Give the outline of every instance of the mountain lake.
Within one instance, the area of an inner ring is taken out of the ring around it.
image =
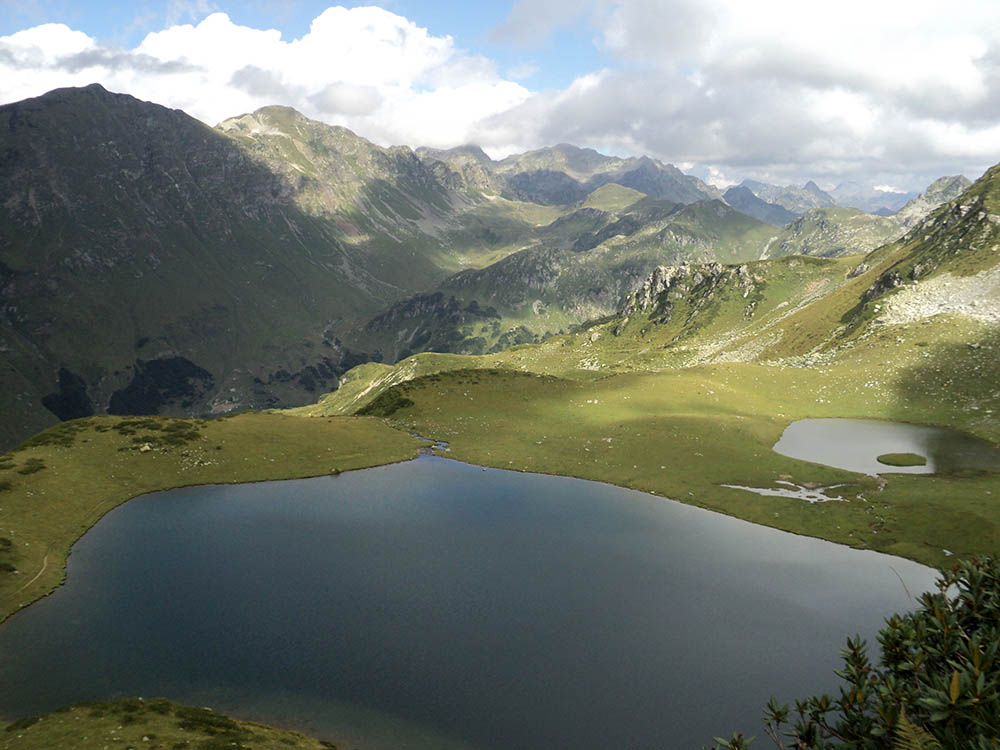
[[[988,442],[950,429],[897,422],[864,419],[825,418],[797,420],[787,427],[773,449],[781,455],[871,475],[890,472],[919,473],[982,471],[1000,472],[1000,450]],[[890,453],[915,454],[926,459],[926,465],[910,466],[890,466],[878,461],[877,456]]]
[[[846,636],[860,633],[871,642],[888,614],[915,608],[914,596],[932,587],[935,572],[914,562],[773,530],[640,492],[576,479],[485,469],[432,455],[414,461],[315,479],[179,489],[140,497],[110,512],[73,547],[65,586],[0,625],[0,713],[11,719],[73,702],[126,696],[163,697],[314,734],[343,748],[531,749],[608,748],[690,750],[737,729],[764,739],[759,716],[772,693],[785,701],[839,687],[834,673]]]

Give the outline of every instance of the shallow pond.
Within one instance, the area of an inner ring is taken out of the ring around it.
[[[846,635],[859,632],[872,640],[885,615],[912,608],[910,595],[930,588],[934,573],[915,563],[783,533],[638,492],[582,480],[490,470],[427,455],[412,462],[318,479],[175,490],[138,498],[109,513],[73,548],[66,586],[0,626],[0,713],[11,718],[77,701],[130,695],[159,696],[300,729],[350,748],[657,748],[695,748],[737,728],[760,736],[760,709],[772,693],[786,700],[838,686],[833,673]]]
[[[869,474],[894,473],[921,473],[983,471],[1000,471],[1000,450],[986,441],[948,429],[888,421],[828,418],[799,420],[789,425],[773,448],[779,454],[852,471]],[[926,465],[902,467],[886,465],[877,461],[877,456],[889,453],[914,453],[927,459]]]

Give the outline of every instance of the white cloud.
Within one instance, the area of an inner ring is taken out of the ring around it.
[[[540,71],[540,67],[532,63],[522,63],[509,68],[506,72],[507,77],[516,80],[523,80],[532,77]]]
[[[601,70],[584,70],[565,90],[534,93],[518,82],[537,71],[528,63],[499,74],[492,60],[457,48],[450,36],[436,36],[406,18],[376,7],[327,8],[300,39],[285,40],[278,31],[239,26],[207,0],[173,0],[168,10],[177,23],[147,36],[134,50],[112,49],[69,27],[50,23],[0,38],[0,94],[5,102],[35,96],[55,87],[100,82],[108,88],[184,110],[210,124],[270,104],[287,104],[314,118],[348,127],[378,142],[447,147],[475,140],[494,156],[560,142],[697,164],[701,174],[726,181],[752,176],[781,182],[864,180],[918,189],[940,174],[963,172],[973,177],[1000,158],[1000,4],[994,0],[966,0],[958,11],[933,0],[842,0],[838,4],[772,0],[519,0],[493,40],[520,45],[538,44],[562,27],[589,22],[606,62]]]
[[[15,101],[59,87],[101,82],[106,88],[181,109],[210,124],[271,104],[291,105],[309,116],[345,126],[382,143],[446,146],[469,140],[474,122],[523,102],[531,93],[518,84],[501,78],[490,60],[458,50],[449,36],[435,36],[405,18],[376,7],[348,9],[333,6],[314,19],[307,35],[286,42],[278,30],[263,30],[237,25],[224,13],[211,13],[195,24],[178,24],[150,34],[132,51],[105,47],[86,35],[62,25],[39,26],[0,39],[0,78],[6,82],[0,94],[5,101]],[[200,0],[171,4],[174,18],[200,17],[212,4]]]
[[[720,169],[730,177],[768,174],[789,181],[812,177],[829,180],[874,178],[919,188],[943,169],[975,175],[1000,157],[1000,4],[994,0],[966,0],[959,9],[929,0],[843,0],[835,4],[782,0],[581,0],[573,6],[594,24],[602,48],[615,62],[598,75],[589,72],[564,91],[541,93],[511,112],[498,115],[483,125],[484,138],[514,132],[521,122],[526,135],[548,142],[570,138],[582,145],[609,143],[676,162],[696,161],[707,176]],[[521,42],[538,41],[539,30],[528,29],[525,19],[535,10],[545,22],[539,28],[548,34],[560,27],[552,12],[566,8],[566,0],[520,0],[505,27],[506,33],[521,32]]]

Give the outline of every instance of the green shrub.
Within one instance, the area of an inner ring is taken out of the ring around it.
[[[401,409],[414,405],[413,401],[404,395],[406,391],[402,386],[394,386],[380,394],[371,402],[357,411],[357,415],[366,416],[388,417]]]
[[[46,468],[44,460],[37,458],[30,458],[25,463],[18,471],[19,474],[28,475],[38,472]]]
[[[923,456],[913,453],[888,453],[877,456],[877,461],[886,465],[900,467],[923,466],[927,464],[927,459]]]
[[[29,716],[13,722],[5,728],[5,732],[10,732],[19,731],[30,727],[39,721],[43,717],[39,716]]]
[[[235,732],[239,731],[239,725],[232,719],[206,708],[180,706],[175,709],[175,717],[179,720],[178,726],[187,731],[197,731],[207,734],[219,734],[225,732]]]
[[[837,699],[825,694],[796,701],[794,710],[772,698],[764,711],[765,731],[778,747],[824,750],[831,748],[855,748],[859,750],[894,750],[911,747],[986,750],[1000,749],[1000,562],[992,558],[975,559],[957,564],[937,581],[937,592],[922,594],[918,610],[904,615],[892,615],[878,636],[882,654],[878,666],[869,661],[864,640],[850,637],[842,654],[844,667],[835,673],[846,682]],[[730,740],[716,739],[717,747],[732,750],[745,748],[751,740],[735,734]]]

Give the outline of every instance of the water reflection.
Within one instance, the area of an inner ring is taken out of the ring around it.
[[[789,425],[773,448],[775,452],[790,457],[866,474],[897,473],[958,473],[982,471],[1000,471],[1000,449],[986,441],[947,429],[906,423],[861,419],[832,419],[801,419]],[[877,456],[888,453],[914,453],[927,459],[926,465],[905,467],[888,466],[877,461]]]
[[[387,748],[692,748],[737,728],[759,735],[760,708],[772,693],[786,699],[837,688],[833,673],[845,635],[859,632],[872,639],[884,616],[913,606],[896,572],[914,594],[930,587],[934,573],[915,563],[784,533],[630,490],[573,479],[483,469],[427,455],[409,463],[308,480],[185,489],[138,498],[110,513],[73,548],[67,585],[0,626],[0,708],[6,716],[24,715],[76,701],[130,695],[161,696],[302,729],[359,750]]]

